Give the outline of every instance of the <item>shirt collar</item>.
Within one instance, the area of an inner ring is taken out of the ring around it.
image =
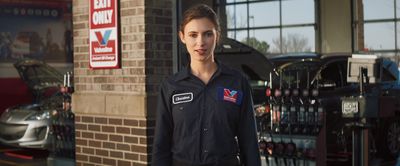
[[[233,75],[234,75],[234,72],[228,67],[217,60],[214,62],[216,62],[218,67],[216,72],[215,75],[216,76],[218,76],[222,74]],[[192,75],[191,73],[190,64],[189,64],[179,72],[177,74],[175,78],[176,81],[180,81],[190,77]]]

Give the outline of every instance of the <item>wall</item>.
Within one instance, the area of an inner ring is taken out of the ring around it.
[[[75,93],[72,98],[73,110],[76,115],[76,161],[78,165],[148,165],[151,160],[151,151],[152,137],[154,130],[155,98],[160,82],[168,75],[172,74],[172,0],[120,0],[121,46],[122,67],[118,69],[103,69],[93,70],[89,69],[88,44],[88,12],[89,8],[88,1],[74,0],[73,5],[74,52]]]
[[[352,52],[351,29],[351,1],[347,0],[321,0],[320,18],[321,22],[320,26],[321,30],[321,53],[347,52]]]

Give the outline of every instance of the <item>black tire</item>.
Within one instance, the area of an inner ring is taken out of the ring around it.
[[[396,118],[398,119],[393,119],[383,122],[384,123],[381,128],[380,134],[378,135],[377,136],[379,142],[378,147],[378,153],[384,158],[389,158],[393,159],[397,157],[397,156],[400,152],[400,119]]]
[[[389,151],[391,155],[396,156],[400,151],[400,120],[396,120],[398,121],[393,121],[389,126],[387,130],[388,131],[386,137],[386,144]]]

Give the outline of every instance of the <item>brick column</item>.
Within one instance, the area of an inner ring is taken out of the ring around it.
[[[356,2],[356,6],[355,11],[357,14],[356,13],[356,18],[357,22],[356,23],[356,27],[354,30],[356,34],[356,47],[354,51],[365,51],[364,32],[364,9],[362,0],[357,0]]]
[[[172,7],[172,0],[120,0],[121,61],[122,67],[118,69],[105,69],[93,70],[89,69],[89,47],[88,43],[89,21],[89,1],[73,0],[74,60],[74,68],[75,92],[72,98],[73,110],[76,116],[76,162],[78,166],[83,165],[149,165],[151,158],[151,147],[154,128],[154,116],[157,92],[159,84],[164,78],[172,73]]]

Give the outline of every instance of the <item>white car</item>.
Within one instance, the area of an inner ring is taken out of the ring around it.
[[[59,87],[63,82],[63,76],[53,68],[41,61],[29,59],[27,60],[22,60],[14,64],[20,75],[21,79],[25,81],[30,89],[33,93],[35,98],[34,102],[30,104],[23,104],[7,108],[0,117],[0,143],[22,147],[47,149],[51,147],[52,143],[50,135],[51,129],[51,116],[54,111],[62,108],[63,95],[59,91]]]

